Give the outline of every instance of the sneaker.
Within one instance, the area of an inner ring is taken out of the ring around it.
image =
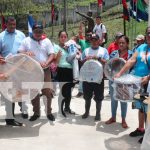
[[[142,136],[144,135],[145,131],[142,131],[137,128],[137,129],[129,134],[129,136],[133,137]]]
[[[33,114],[35,115],[31,116],[31,119],[30,117],[29,121],[33,121],[37,120],[40,116],[40,115]]]
[[[79,97],[83,96],[83,93],[79,92],[78,93],[76,96],[76,98],[81,98]]]
[[[6,125],[15,126],[23,126],[23,123],[21,123],[13,119],[6,119]]]
[[[53,114],[48,114],[50,115],[47,115],[48,120],[53,121],[55,121],[55,116],[54,118]]]

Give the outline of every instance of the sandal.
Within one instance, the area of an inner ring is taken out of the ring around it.
[[[117,119],[111,118],[109,120],[104,123],[107,124],[111,124],[117,121],[115,120]]]
[[[123,121],[122,122],[122,127],[126,129],[127,127],[128,129],[128,126],[125,120]]]

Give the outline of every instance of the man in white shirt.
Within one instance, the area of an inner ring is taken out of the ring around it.
[[[96,111],[95,120],[98,121],[101,119],[100,113],[101,109],[102,101],[104,98],[104,79],[102,79],[102,81],[100,83],[84,81],[83,84],[83,93],[85,101],[85,112],[82,116],[83,119],[85,119],[89,116],[89,112],[91,104],[91,100],[93,97],[94,95],[94,99],[96,103]],[[95,34],[92,34],[90,42],[91,42],[91,47],[87,48],[82,54],[82,58],[81,58],[83,62],[87,61],[88,60],[93,59],[99,62],[104,65],[107,61],[109,59],[109,55],[107,49],[104,48],[99,46],[99,36]]]
[[[29,37],[25,38],[20,47],[18,52],[24,53],[28,55],[33,57],[35,60],[39,62],[44,71],[44,80],[45,82],[49,82],[51,81],[49,65],[53,61],[54,57],[54,49],[52,44],[50,40],[44,36],[43,35],[43,27],[40,25],[34,25],[32,31],[33,29],[33,33],[32,37]],[[52,121],[56,120],[55,119],[51,112],[52,109],[51,108],[52,94],[51,89],[46,87],[42,89],[42,95],[46,96],[46,103],[44,99],[45,104],[45,108],[47,116],[48,119]],[[30,121],[34,121],[38,119],[40,116],[40,94],[39,94],[32,100],[33,110],[34,113],[32,117],[31,115]],[[44,96],[43,98],[45,98]]]
[[[94,33],[99,36],[100,42],[100,44],[103,48],[105,41],[105,37],[107,33],[105,25],[103,25],[101,20],[101,16],[97,16],[96,19],[96,24],[93,30]]]

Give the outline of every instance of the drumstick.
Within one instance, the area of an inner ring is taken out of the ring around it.
[[[9,76],[14,72],[18,69],[17,68],[21,66],[26,60],[26,58],[24,57],[20,59],[15,66],[10,69],[6,74],[8,76]]]

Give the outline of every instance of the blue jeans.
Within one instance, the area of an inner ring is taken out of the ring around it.
[[[79,83],[78,91],[82,93],[83,93],[83,82],[81,80]]]
[[[118,101],[114,99],[113,94],[114,94],[114,90],[112,86],[112,83],[114,82],[110,81],[109,82],[109,86],[111,101],[111,109],[112,117],[115,118],[116,118],[116,114],[118,105]],[[121,115],[122,119],[125,119],[126,118],[127,108],[127,103],[124,102],[120,102],[121,106]]]

